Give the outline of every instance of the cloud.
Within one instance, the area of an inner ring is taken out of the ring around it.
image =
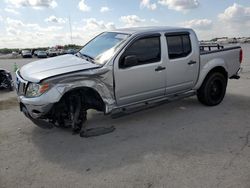
[[[60,32],[61,32],[62,28],[62,27],[57,26],[41,27],[39,24],[35,23],[25,23],[22,21],[17,19],[13,19],[8,17],[2,21],[5,26],[5,29],[3,33],[1,33],[0,38],[0,48],[5,47],[21,48],[42,46],[55,45],[60,40],[56,40],[54,36]]]
[[[100,8],[100,12],[102,13],[110,11],[110,8],[106,6]]]
[[[6,0],[6,2],[13,6],[18,8],[20,7],[24,7],[41,8],[54,8],[58,5],[57,4],[56,0]]]
[[[206,19],[192,19],[194,20],[190,20],[182,23],[181,25],[183,25],[183,26],[191,28],[200,30],[204,30],[211,29],[213,23],[212,20]]]
[[[6,25],[9,27],[15,28],[19,28],[25,26],[25,24],[20,20],[12,19],[8,17],[6,19]]]
[[[199,0],[159,0],[158,3],[162,5],[166,6],[170,9],[178,11],[185,11],[196,8],[198,7],[200,3],[199,4]]]
[[[6,29],[7,35],[11,35],[15,36],[16,35],[20,35],[21,31],[17,29],[11,27],[7,27]]]
[[[200,22],[200,24],[194,24],[198,22],[186,22],[186,25],[193,26],[195,26],[192,28],[196,29],[195,27],[198,26],[202,26],[204,23],[205,27],[203,30],[198,27],[196,31],[200,39],[209,39],[217,37],[221,37],[225,36],[230,37],[238,37],[249,36],[250,20],[250,7],[245,6],[235,3],[234,3],[219,14],[218,13],[218,17],[217,21],[213,21],[212,26],[206,28],[207,23],[208,23],[209,26],[209,22],[205,22]]]
[[[143,22],[145,22],[145,19],[142,19],[136,15],[129,15],[125,16],[121,16],[120,20],[124,23],[127,25],[125,26],[136,26]]]
[[[85,0],[81,0],[78,5],[80,10],[84,12],[87,12],[91,10],[91,6],[90,8],[85,2]]]
[[[17,15],[20,14],[19,12],[14,9],[10,8],[5,8],[4,11],[9,13]]]
[[[159,21],[153,18],[151,18],[150,21],[151,22],[156,24],[160,22]]]
[[[250,21],[250,7],[245,7],[236,3],[234,3],[234,4],[226,9],[225,9],[224,13],[219,14],[218,16],[219,20],[229,22],[245,22]]]
[[[83,20],[84,24],[82,23],[75,23],[72,25],[72,29],[73,33],[72,32],[73,38],[73,42],[77,44],[82,45],[98,34],[106,30],[114,30],[116,27],[114,23],[112,22],[105,22],[102,20],[98,20],[95,18],[89,18]],[[72,35],[68,34],[66,37],[72,38],[70,36]],[[84,36],[83,34],[84,32]]]
[[[13,48],[30,48],[34,47],[62,45],[71,43],[71,34],[67,26],[63,25],[49,26],[45,27],[40,25],[37,23],[29,23],[19,20],[8,17],[1,22],[6,26],[4,26],[5,30],[0,31],[0,48],[8,47]],[[111,30],[115,29],[115,24],[112,22],[106,22],[102,20],[98,20],[94,18],[89,18],[82,21],[73,23],[72,26],[72,35],[73,43],[77,44],[82,45],[98,34],[106,30]]]
[[[105,22],[101,20],[99,21],[94,18],[87,18],[89,19],[84,19],[85,25],[83,29],[84,30],[88,31],[89,30],[111,30],[115,29],[115,24],[112,22],[105,23]]]
[[[4,22],[5,26],[5,33],[1,33],[0,38],[0,48],[4,47],[23,48],[28,47],[49,46],[53,46],[60,43],[65,40],[66,42],[65,36],[65,32],[62,31],[63,27],[59,26],[55,26],[41,27],[39,24],[35,23],[24,23],[23,21],[7,17],[3,22]],[[56,38],[60,32],[61,39]]]
[[[67,19],[61,18],[57,18],[57,17],[53,15],[45,19],[46,22],[56,23],[61,24],[66,23]]]
[[[151,10],[155,10],[157,7],[156,3],[150,3],[150,0],[141,0],[140,7],[143,8],[147,8]]]
[[[57,31],[63,28],[59,26],[56,26],[42,27],[36,23],[24,23],[24,22],[20,20],[14,19],[7,17],[5,21],[5,25],[7,29],[8,28],[9,32],[11,30],[20,30],[25,31],[25,30],[29,31],[44,32],[52,32]]]
[[[218,22],[215,29],[218,32],[214,32],[218,35],[221,31],[221,28],[223,28],[223,33],[221,33],[222,35],[232,37],[247,36],[249,35],[250,21],[250,7],[240,5],[236,3],[235,3],[231,6],[230,6],[224,10],[224,12],[219,14],[218,17]]]

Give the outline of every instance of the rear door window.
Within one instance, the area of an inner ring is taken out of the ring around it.
[[[168,49],[168,53],[169,59],[173,59],[182,58],[187,56],[191,53],[192,49],[191,47],[191,43],[190,39],[189,34],[183,34],[179,35],[176,35],[166,36],[167,43]]]

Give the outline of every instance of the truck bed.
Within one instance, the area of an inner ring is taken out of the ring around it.
[[[200,57],[201,67],[203,67],[207,64],[212,61],[218,61],[225,62],[228,72],[228,77],[230,77],[236,74],[240,67],[240,52],[241,48],[240,46],[226,47],[218,45],[201,45],[200,48]]]

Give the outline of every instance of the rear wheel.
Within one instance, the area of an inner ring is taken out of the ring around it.
[[[224,98],[226,90],[227,84],[227,79],[223,74],[218,72],[214,72],[214,73],[209,74],[198,91],[197,94],[198,100],[203,104],[209,106],[214,106],[220,104]]]

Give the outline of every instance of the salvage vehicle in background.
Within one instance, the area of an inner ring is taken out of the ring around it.
[[[7,70],[4,69],[0,69],[0,89],[5,89],[11,91],[13,91],[14,87],[12,78],[11,73]]]
[[[102,33],[89,42],[75,55],[65,55],[50,59],[37,61],[24,66],[16,72],[17,80],[17,92],[21,111],[36,124],[46,128],[50,128],[54,126],[71,127],[75,132],[79,132],[82,128],[82,124],[86,121],[88,109],[94,109],[105,114],[112,114],[118,111],[137,107],[143,105],[147,105],[161,101],[168,101],[196,95],[201,103],[208,106],[214,106],[220,104],[225,96],[228,79],[239,79],[238,73],[242,59],[242,49],[238,46],[226,48],[219,48],[212,50],[207,46],[203,46],[201,51],[196,34],[192,29],[163,27],[147,27],[145,28],[135,28],[119,29],[109,32]]]
[[[22,50],[21,53],[22,57],[25,58],[32,58],[32,54],[30,50]]]

